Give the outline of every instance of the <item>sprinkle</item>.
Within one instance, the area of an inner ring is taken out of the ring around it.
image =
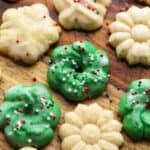
[[[18,129],[15,128],[12,130],[16,131]]]
[[[43,16],[44,20],[46,17],[47,16]]]
[[[44,105],[42,103],[40,108],[43,109],[44,109]]]
[[[62,81],[66,81],[66,77],[65,79],[63,76]]]
[[[90,90],[86,87],[84,87],[82,91],[83,93],[87,94],[89,91]]]
[[[18,40],[16,40],[17,45],[19,43],[21,42]]]
[[[39,110],[37,109],[34,111],[37,113],[39,113]]]
[[[22,101],[24,99],[22,97],[18,97],[18,101]]]
[[[33,82],[36,82],[37,81],[36,77],[34,77],[32,78]]]
[[[31,54],[28,52],[26,52],[26,56],[29,56]]]
[[[47,121],[50,121],[50,117],[47,117]]]
[[[100,57],[103,57],[105,55],[101,54],[100,53]]]
[[[74,93],[77,93],[77,89],[76,90],[75,88]]]
[[[25,111],[22,109],[18,109],[17,112],[22,113]]]
[[[96,71],[92,71],[92,74],[95,75],[97,74]]]
[[[138,93],[134,92],[131,92],[131,95],[136,95]]]
[[[145,90],[146,94],[150,93],[150,87],[149,89]]]
[[[9,126],[10,125],[10,121],[6,121],[6,126]]]
[[[149,101],[147,102],[146,103],[146,109],[150,110],[150,101]]]
[[[41,101],[44,102],[46,101],[46,99],[43,95],[43,97],[41,97]]]
[[[49,128],[49,125],[45,125],[45,128]]]
[[[77,22],[78,22],[78,18],[74,18],[74,21]]]
[[[72,85],[76,85],[75,81],[74,83],[73,81]]]
[[[95,84],[97,82],[99,81],[96,79],[94,79]]]
[[[7,114],[6,117],[8,120],[10,117],[10,115]]]
[[[64,46],[64,50],[67,50],[69,48],[65,47]]]
[[[72,92],[72,89],[70,88],[68,88],[68,92]]]
[[[50,113],[50,118],[51,116],[52,120],[55,120],[56,119],[56,115],[54,113]]]
[[[28,104],[25,104],[24,107],[28,107]]]
[[[33,140],[29,138],[27,141],[29,143],[33,142],[31,141]]]

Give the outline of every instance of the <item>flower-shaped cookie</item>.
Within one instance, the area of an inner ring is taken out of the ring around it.
[[[139,1],[147,3],[149,6],[150,4],[150,0],[139,0]]]
[[[122,126],[120,122],[116,120],[114,120],[113,112],[105,109],[96,104],[92,104],[88,106],[87,105],[79,104],[76,109],[72,112],[67,112],[65,115],[65,123],[61,125],[59,132],[60,136],[62,140],[62,150],[77,150],[81,149],[86,150],[98,150],[105,149],[118,150],[118,148],[123,142],[123,138],[121,134],[120,135],[121,128]]]
[[[59,39],[59,35],[60,29],[52,19],[50,18],[48,10],[45,5],[41,4],[33,4],[35,5],[22,7],[16,9],[12,8],[5,11],[2,17],[2,22],[3,22],[0,27],[0,53],[2,53],[16,60],[20,60],[28,64],[32,64],[32,63],[36,62],[41,55],[48,50],[49,46],[54,43]]]
[[[150,65],[150,9],[149,7],[141,8],[140,8],[133,6],[126,12],[122,12],[117,14],[116,19],[116,21],[111,24],[110,27],[111,35],[109,39],[110,44],[111,43],[113,47],[116,47],[117,56],[121,58],[126,58],[130,65],[131,64],[135,64],[140,63],[146,65]]]
[[[98,1],[92,0],[53,0],[54,4],[55,7],[60,14],[59,15],[59,21],[64,28],[69,29],[75,29],[90,30],[94,30],[98,28],[102,25],[104,16],[106,13],[106,7],[110,5],[111,1],[112,0],[96,0]]]
[[[135,140],[139,140],[144,139],[150,140],[150,79],[143,79],[139,80],[136,80],[131,83],[128,90],[126,94],[125,93],[121,99],[119,106],[119,111],[121,115],[123,118],[123,126],[129,136]]]
[[[54,133],[54,129],[57,125],[60,119],[60,109],[59,104],[53,101],[51,95],[46,87],[41,84],[37,83],[32,85],[33,86],[18,85],[10,89],[5,93],[4,102],[0,107],[0,128],[3,129],[7,139],[9,143],[13,145],[15,147],[21,147],[28,146],[39,147],[43,146],[47,144],[53,139]]]

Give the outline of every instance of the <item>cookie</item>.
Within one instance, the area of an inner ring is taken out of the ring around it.
[[[62,140],[61,146],[62,150],[77,150],[81,149],[88,150],[98,150],[105,149],[118,150],[119,146],[123,144],[123,137],[120,132],[122,127],[121,123],[118,121],[114,119],[113,112],[103,108],[97,104],[96,103],[88,106],[83,104],[79,104],[75,109],[73,112],[66,112],[64,117],[65,121],[60,127],[59,130],[59,134]]]
[[[59,21],[62,26],[66,29],[80,29],[88,31],[97,29],[97,28],[101,27],[103,23],[103,19],[106,13],[107,7],[111,4],[111,0],[101,0],[97,1],[91,0],[53,0],[55,8],[59,13]]]
[[[38,150],[32,147],[24,147],[18,150]]]
[[[105,51],[96,49],[93,44],[87,41],[76,41],[75,43],[60,46],[54,49],[51,54],[51,63],[48,69],[47,76],[48,82],[51,87],[59,92],[68,100],[75,101],[73,102],[82,101],[86,99],[99,94],[105,89],[107,81],[109,77],[109,60],[107,55]]]
[[[123,96],[121,99],[119,106],[119,111],[123,119],[123,126],[125,130],[130,137],[135,140],[140,140],[145,139],[150,140],[150,79],[142,79],[140,80],[136,80],[131,83],[128,90]]]
[[[54,21],[50,18],[48,10],[46,6],[42,4],[34,4],[31,6],[26,6],[18,8],[17,9],[13,8],[6,10],[3,14],[2,19],[2,23],[0,27],[0,53],[1,53],[10,57],[17,61],[21,60],[25,63],[30,64],[35,63],[39,58],[44,53],[48,50],[49,46],[57,41],[58,41],[59,37],[60,29],[57,25],[55,21]]]
[[[60,113],[61,115],[59,104],[53,101],[52,97],[47,88],[43,85],[39,83],[37,83],[30,86],[22,85],[18,85],[6,91],[4,98],[4,102],[1,104],[0,109],[0,128],[4,130],[4,133],[9,143],[13,146],[19,148],[26,146],[31,146],[36,147],[38,148],[47,144],[53,139],[54,133],[54,129],[57,125],[60,119]]]
[[[123,58],[127,60],[130,65],[131,63],[131,65],[140,63],[146,65],[150,65],[150,26],[149,22],[150,18],[150,8],[148,7],[140,8],[133,6],[128,10],[129,11],[118,13],[116,16],[116,21],[111,24],[110,25],[110,29],[111,35],[109,39],[109,41],[114,48],[115,46],[117,55],[119,58]]]

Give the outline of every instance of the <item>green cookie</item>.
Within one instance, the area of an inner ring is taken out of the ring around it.
[[[53,101],[51,95],[46,87],[41,84],[35,84],[31,85],[33,86],[18,85],[10,89],[5,93],[4,102],[0,107],[0,128],[3,129],[7,139],[9,143],[13,145],[15,147],[19,147],[30,146],[39,147],[43,146],[47,144],[53,139],[54,133],[54,129],[58,123],[60,119],[60,115],[61,115],[59,104]]]
[[[90,42],[86,41],[79,41],[72,43],[74,44],[60,46],[54,49],[51,55],[51,60],[52,62],[48,69],[47,78],[49,83],[52,88],[58,91],[67,99],[73,101],[80,101],[85,100],[85,99],[99,94],[105,89],[107,80],[108,80],[109,64],[109,60],[106,53],[104,51],[100,50],[96,50],[96,49]]]
[[[139,140],[144,139],[150,140],[150,79],[140,79],[142,80],[137,80],[132,82],[130,85],[127,93],[122,96],[119,106],[119,111],[121,115],[123,118],[123,126],[126,131],[131,138],[135,140]]]

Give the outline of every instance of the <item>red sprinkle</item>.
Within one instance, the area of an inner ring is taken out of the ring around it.
[[[23,100],[22,97],[18,97],[18,101],[22,101]]]
[[[56,115],[55,114],[51,114],[50,116],[54,121],[56,119]]]
[[[74,21],[77,22],[78,22],[78,18],[74,18]]]
[[[26,120],[21,120],[21,123],[24,124],[26,123]]]
[[[80,0],[74,0],[74,3],[80,3]]]
[[[6,121],[6,125],[9,126],[10,125],[10,121]]]
[[[16,40],[17,45],[19,43],[21,42],[18,40]]]
[[[43,16],[44,20],[46,17],[47,16]]]
[[[44,109],[44,105],[42,103],[40,108],[43,109]]]
[[[92,71],[92,74],[94,75],[98,74],[94,71]]]
[[[32,78],[33,82],[36,82],[37,81],[36,77],[34,77]]]
[[[31,54],[28,52],[26,52],[26,56],[29,56]]]
[[[82,91],[83,93],[87,94],[89,91],[90,90],[86,87],[84,87]]]
[[[150,110],[150,101],[148,102],[146,102],[146,109]]]
[[[145,92],[148,94],[149,92],[150,94],[150,89],[147,89]]]
[[[22,109],[18,109],[17,112],[22,113],[25,111]]]
[[[67,50],[69,48],[65,47],[64,46],[64,50]]]
[[[134,92],[131,92],[131,95],[136,95],[138,93]]]

